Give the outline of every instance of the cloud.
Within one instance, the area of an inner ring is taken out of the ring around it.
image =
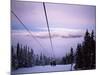
[[[76,29],[78,30],[74,29],[58,28],[51,28],[51,32],[50,30],[51,36],[53,38],[59,37],[62,38],[75,38],[82,37],[84,35],[84,31],[82,30],[81,30]],[[49,36],[48,32],[46,28],[43,28],[44,31],[40,31],[36,32],[30,31],[34,37],[44,39],[49,38]],[[12,30],[12,36],[16,35],[14,36],[18,35],[16,36],[24,36],[22,35],[29,37],[31,36],[30,33],[26,32],[28,31],[22,30]]]

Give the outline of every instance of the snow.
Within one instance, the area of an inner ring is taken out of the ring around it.
[[[22,68],[12,71],[12,74],[15,74],[13,75],[17,74],[21,74],[30,73],[34,73],[47,72],[51,72],[64,71],[70,71],[71,69],[71,64],[67,64],[69,65],[59,65],[53,66],[49,65],[45,66],[36,66],[28,68]],[[72,70],[76,70],[74,68],[75,63],[72,68]]]

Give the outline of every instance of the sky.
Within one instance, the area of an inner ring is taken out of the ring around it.
[[[85,32],[88,29],[91,33],[91,30],[94,30],[95,32],[96,22],[96,8],[95,6],[85,5],[78,5],[54,3],[45,3],[45,5],[47,13],[48,21],[51,33],[51,35],[54,47],[55,52],[58,56],[60,55],[64,55],[65,52],[66,54],[66,49],[69,50],[71,46],[72,48],[74,45],[76,49],[77,42],[78,43],[82,42],[82,38],[79,37],[83,37]],[[46,20],[44,11],[43,4],[42,2],[30,2],[18,1],[12,0],[11,10],[14,12],[25,25],[30,31],[39,41],[44,43],[43,45],[48,52],[50,52],[50,43],[47,30]],[[20,41],[21,42],[24,44],[28,44],[32,47],[36,49],[40,50],[38,44],[36,46],[36,41],[31,38],[30,38],[29,34],[18,20],[11,12],[11,20],[12,44],[15,44]],[[74,39],[70,39],[68,38],[73,38],[76,37],[78,37]],[[31,42],[30,44],[30,40],[34,42]],[[57,38],[58,37],[60,38]]]
[[[95,28],[96,20],[96,13],[95,9],[96,10],[95,6],[91,6],[87,5],[86,6],[82,5],[77,5],[65,4],[49,3],[45,3],[48,19],[49,25],[51,29],[54,28],[59,28],[76,29],[91,29]],[[12,1],[12,3],[11,10],[15,12],[15,13],[26,26],[27,24],[27,27],[31,30],[35,31],[42,30],[47,28],[46,23],[44,11],[43,7],[43,3],[39,2],[25,2],[21,1],[23,2],[18,1],[16,2],[13,0]],[[19,22],[13,14],[11,14],[12,20],[12,29],[23,29],[22,24],[21,26]]]

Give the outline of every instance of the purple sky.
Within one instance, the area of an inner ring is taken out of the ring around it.
[[[47,3],[45,3],[46,5],[47,12],[49,24],[50,26],[50,28],[60,28],[75,29],[83,29],[81,30],[85,29],[85,30],[87,29],[92,30],[90,29],[95,29],[96,19],[96,8],[95,6],[91,6],[87,5],[86,6],[82,5],[77,5],[63,4]],[[44,15],[43,4],[40,2],[17,2],[19,1],[15,2],[16,1],[12,0],[12,6],[11,8],[23,22],[30,30],[35,31],[39,30],[41,31],[40,29],[48,27],[46,25],[45,15],[44,17]],[[23,29],[20,24],[18,20],[16,19],[14,15],[10,15],[12,16],[12,29]]]

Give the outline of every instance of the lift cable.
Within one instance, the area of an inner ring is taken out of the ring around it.
[[[52,48],[54,59],[55,57],[53,46],[51,34],[49,25],[48,20],[47,13],[44,1],[43,4],[43,6],[45,15],[46,21],[47,26],[49,35],[51,46],[51,50]]]
[[[19,21],[27,31],[32,37],[34,39],[38,42],[41,48],[46,51],[45,49],[41,44],[31,32],[25,25],[14,12],[11,10],[11,11],[13,14]]]

